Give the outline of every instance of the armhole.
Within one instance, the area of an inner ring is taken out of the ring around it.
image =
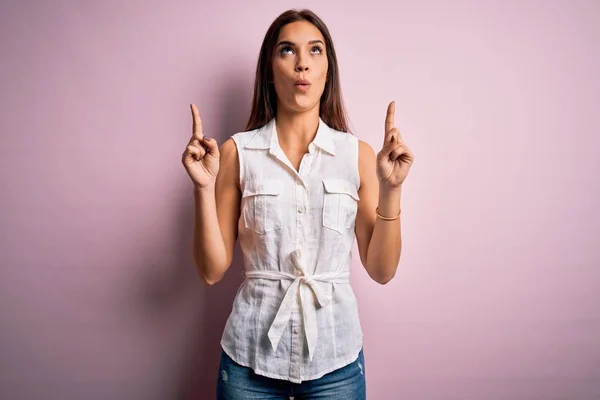
[[[242,184],[244,177],[243,158],[243,155],[241,149],[240,143],[239,143],[237,135],[236,135],[231,136],[231,137],[236,147],[238,158],[238,163],[239,179],[238,186],[241,190],[242,186],[243,188]]]
[[[354,164],[355,166],[355,178],[357,190],[360,190],[361,185],[360,168],[360,142],[358,138],[357,137],[353,135],[352,137],[354,142],[355,156]]]

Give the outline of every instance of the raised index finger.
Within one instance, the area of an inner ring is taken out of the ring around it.
[[[385,131],[386,133],[394,127],[394,120],[395,106],[395,102],[393,101],[391,102],[390,102],[388,106],[387,111],[385,122]]]
[[[195,104],[191,104],[191,109],[193,120],[193,137],[196,139],[201,140],[203,139],[202,124],[197,107],[196,108]]]
[[[394,122],[395,102],[393,101],[391,102],[390,102],[388,106],[387,111],[385,122],[385,139],[387,140],[390,132],[394,127]]]

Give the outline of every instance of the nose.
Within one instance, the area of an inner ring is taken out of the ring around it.
[[[308,66],[307,64],[303,62],[299,62],[297,66],[296,65],[296,70],[297,72],[301,72],[308,71]]]

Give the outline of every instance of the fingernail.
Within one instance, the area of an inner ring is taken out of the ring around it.
[[[204,136],[204,140],[207,141],[213,140],[211,138]]]

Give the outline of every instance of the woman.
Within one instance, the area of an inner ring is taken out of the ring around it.
[[[413,155],[403,142],[394,123],[394,102],[388,105],[382,150],[376,155],[369,145],[349,133],[341,96],[337,61],[332,39],[325,24],[312,12],[290,10],[280,15],[267,31],[259,56],[251,115],[245,131],[235,134],[219,148],[217,142],[204,136],[197,108],[192,104],[193,135],[182,157],[183,163],[194,185],[196,211],[193,252],[198,271],[204,282],[211,285],[219,281],[231,265],[236,239],[240,241],[245,267],[245,278],[238,291],[221,340],[222,354],[217,393],[219,399],[281,399],[294,398],[364,399],[366,395],[362,334],[355,297],[349,281],[351,249],[356,238],[362,263],[371,278],[383,285],[393,278],[400,258],[401,246],[400,201],[402,185],[413,161]]]

